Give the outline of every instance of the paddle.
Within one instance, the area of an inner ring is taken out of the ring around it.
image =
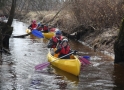
[[[35,70],[41,70],[46,67],[50,65],[50,63],[51,63],[55,61],[65,57],[69,55],[75,53],[73,52],[72,52],[68,54],[54,60],[50,62],[46,62],[42,64],[37,65],[35,66]]]
[[[29,35],[32,34],[37,37],[40,38],[44,38],[44,35],[41,33],[43,32],[41,32],[36,29],[33,30],[27,34],[16,36],[11,36],[14,38],[24,38],[24,37]]]
[[[43,36],[42,32],[38,31],[37,29],[33,29],[31,32],[33,35],[39,38],[44,38],[44,34]]]
[[[88,56],[84,56],[83,58],[83,56],[79,56],[78,58],[83,65],[87,65],[90,64],[89,60],[88,59],[89,57]],[[77,50],[76,53],[78,52]]]
[[[86,65],[90,64],[89,60],[86,59],[80,56],[79,58],[80,62],[84,65]]]

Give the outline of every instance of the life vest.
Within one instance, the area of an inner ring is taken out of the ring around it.
[[[55,36],[53,36],[52,39],[56,44],[58,41],[57,37]],[[63,38],[64,37],[60,36],[59,40],[62,40]]]
[[[48,29],[48,26],[44,26],[43,29],[45,31],[49,30]]]
[[[33,29],[37,28],[37,24],[33,23],[31,26],[32,30]]]
[[[66,48],[61,46],[62,48],[60,52],[60,54],[68,54],[70,52],[70,48],[68,44]]]
[[[50,28],[50,32],[55,32],[56,28]]]
[[[52,39],[54,44],[53,44],[52,48],[56,48],[56,46],[58,42],[58,40],[56,36],[53,36]],[[63,38],[64,37],[60,36],[59,40],[62,40]]]

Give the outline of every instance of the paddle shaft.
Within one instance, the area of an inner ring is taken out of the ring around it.
[[[65,55],[54,60],[49,63],[51,63],[57,60],[65,57],[69,55],[75,53],[73,52],[70,53]]]

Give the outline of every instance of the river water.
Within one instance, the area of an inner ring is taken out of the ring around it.
[[[123,69],[124,67],[119,65],[114,65],[113,61],[111,58],[100,53],[95,52],[89,48],[76,41],[69,41],[70,44],[72,49],[79,51],[82,56],[87,55],[91,57],[90,60],[91,64],[86,66],[81,66],[81,71],[79,77],[77,77],[66,72],[60,70],[54,67],[51,68],[53,69],[45,68],[40,71],[35,71],[34,67],[39,64],[42,63],[47,62],[47,60],[46,56],[48,52],[48,50],[46,47],[48,41],[44,39],[38,39],[32,38],[28,36],[24,38],[10,38],[10,49],[11,55],[9,55],[3,54],[3,63],[0,67],[0,90],[124,90],[124,74]],[[13,30],[13,35],[21,35],[26,33],[26,30],[28,26],[27,24],[15,20],[13,23],[14,31]]]

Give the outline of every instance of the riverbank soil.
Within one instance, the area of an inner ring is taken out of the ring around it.
[[[115,40],[116,40],[119,30],[119,28],[115,27],[99,29],[95,29],[95,28],[91,26],[87,26],[77,23],[76,22],[70,14],[65,11],[62,12],[60,12],[51,22],[47,23],[49,24],[59,28],[63,33],[64,31],[64,35],[68,37],[69,39],[73,39],[78,40],[83,42],[90,47],[95,51],[101,52],[105,53],[110,56],[114,59],[114,51],[113,49]],[[36,14],[38,13],[32,12],[28,13],[24,16],[19,19],[22,21],[28,23],[30,23],[31,20],[36,20],[38,22],[42,21],[44,23],[49,21],[53,18],[56,13],[55,11],[45,12],[45,11],[43,12],[39,12],[42,14],[38,15]]]
[[[101,30],[95,30],[94,32],[90,33],[89,33],[86,35],[82,36],[82,38],[80,40],[86,43],[91,47],[95,50],[93,51],[106,51],[110,53],[114,53],[113,47],[115,40],[116,40],[118,31],[119,31],[118,28],[112,27],[114,28],[109,28]]]

